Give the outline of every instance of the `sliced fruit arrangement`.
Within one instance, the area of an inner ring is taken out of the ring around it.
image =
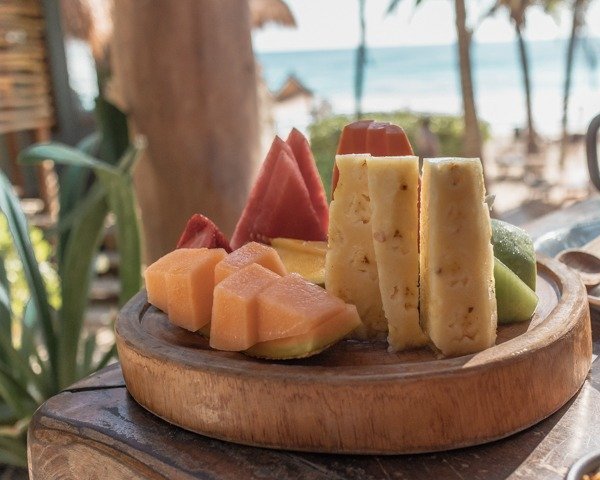
[[[522,229],[498,220],[489,221],[480,159],[425,159],[422,180],[419,173],[419,162],[403,130],[395,125],[367,120],[346,125],[341,135],[333,175],[334,198],[329,209],[308,141],[294,128],[285,142],[277,136],[269,150],[230,243],[211,220],[199,214],[192,216],[175,250],[152,265],[145,272],[149,302],[167,313],[172,323],[210,338],[211,348],[240,352],[267,359],[287,359],[311,356],[349,335],[359,339],[387,339],[390,352],[429,345],[444,355],[461,355],[479,351],[495,344],[496,324],[530,320],[536,308],[536,261],[531,238]]]
[[[240,351],[263,358],[282,359],[305,357],[318,353],[328,346],[338,341],[362,324],[355,308],[295,273],[287,274],[275,250],[268,246],[250,242],[229,255],[222,249],[178,249],[161,258],[146,270],[146,284],[149,302],[165,311],[172,323],[191,331],[197,331],[210,324],[210,347],[227,351]]]

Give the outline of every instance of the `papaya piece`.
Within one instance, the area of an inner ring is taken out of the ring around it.
[[[212,309],[212,318],[210,330],[210,346],[215,349],[227,351],[239,351],[246,350],[258,342],[258,335],[257,294],[281,277],[277,274],[255,263],[234,272],[215,286]]]
[[[294,336],[306,333],[342,311],[346,304],[340,299],[318,286],[307,281],[297,274],[291,273],[277,280],[258,294],[258,338],[259,342]]]
[[[272,248],[266,245],[255,242],[251,242],[244,245],[230,254],[219,263],[215,268],[215,285],[217,285],[231,274],[245,267],[254,263],[258,264],[270,270],[279,275],[287,275],[285,267],[276,251]]]
[[[257,343],[244,353],[250,356],[266,359],[281,360],[310,357],[319,353],[341,340],[360,325],[361,321],[355,306],[347,304],[342,311],[306,333],[294,336]]]
[[[227,255],[224,249],[190,249],[197,254],[191,256],[186,263],[179,263],[168,270],[165,275],[165,281],[168,303],[168,315],[170,322],[194,333],[210,322],[214,287],[214,267]]]
[[[165,255],[146,268],[144,275],[146,288],[147,292],[148,302],[164,312],[168,314],[168,300],[166,284],[166,273],[170,270],[179,266],[184,266],[191,262],[195,258],[202,254],[201,250],[207,249],[193,249],[181,248],[173,251]]]

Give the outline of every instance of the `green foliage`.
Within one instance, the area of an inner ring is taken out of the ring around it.
[[[0,172],[0,242],[0,461],[26,467],[26,432],[28,423],[36,408],[47,399],[81,378],[104,366],[114,354],[114,347],[107,352],[100,351],[94,334],[84,332],[83,325],[90,285],[107,215],[112,212],[116,220],[118,245],[123,261],[120,270],[122,290],[120,301],[126,302],[141,286],[140,238],[133,194],[131,173],[143,145],[130,146],[124,151],[122,128],[126,128],[125,122],[115,122],[116,110],[112,107],[108,116],[98,112],[100,132],[81,143],[78,149],[55,143],[35,145],[21,153],[20,161],[25,164],[33,164],[49,159],[66,166],[59,180],[60,204],[58,224],[54,232],[54,252],[43,239],[39,230],[30,228],[7,178]],[[48,265],[50,257],[57,261],[56,272]]]
[[[329,199],[330,198],[331,178],[335,154],[340,134],[344,126],[354,120],[348,115],[335,115],[313,124],[309,128],[312,150]],[[430,115],[430,128],[438,137],[442,156],[460,156],[462,151],[464,124],[461,117],[445,115]],[[415,150],[415,154],[420,155],[416,148],[416,141],[420,122],[424,116],[410,112],[394,112],[390,113],[369,113],[362,116],[366,118],[370,118],[380,121],[390,122],[402,126]],[[484,139],[489,138],[489,125],[481,122],[482,135]]]

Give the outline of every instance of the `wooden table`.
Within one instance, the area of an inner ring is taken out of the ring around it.
[[[29,466],[31,479],[83,478],[218,479],[368,479],[486,479],[563,479],[572,462],[592,450],[600,450],[600,364],[595,360],[587,380],[578,394],[555,414],[532,428],[503,440],[481,446],[440,453],[403,456],[353,456],[295,453],[240,446],[200,436],[170,425],[141,408],[127,392],[119,365],[113,365],[81,381],[47,401],[35,414],[29,432]],[[551,230],[583,220],[600,217],[600,199],[595,199],[537,220],[527,227],[536,236]],[[600,355],[600,313],[592,312],[594,355]]]

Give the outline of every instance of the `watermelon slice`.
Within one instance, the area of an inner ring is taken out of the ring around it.
[[[394,156],[413,155],[413,151],[409,141],[404,131],[401,127],[385,122],[376,122],[372,120],[361,120],[349,124],[345,126],[341,134],[336,154],[351,154],[368,153],[378,156]],[[332,195],[339,179],[339,171],[335,163],[332,178]]]
[[[320,206],[319,195],[325,196],[324,192],[310,194],[316,188],[314,179],[307,162],[315,160],[301,150],[302,144],[297,134],[292,133],[290,141],[299,152],[300,163],[289,145],[280,138],[276,136],[266,157],[231,240],[231,245],[235,250],[248,242],[253,241],[268,243],[270,238],[281,237],[309,240],[325,240],[327,236],[327,224],[323,220],[322,211],[319,215],[313,206],[313,200]],[[301,172],[301,167],[305,173],[308,183]],[[323,191],[322,184],[317,183],[318,188]]]
[[[312,205],[321,223],[323,232],[327,232],[328,228],[329,216],[327,199],[319,173],[316,167],[316,163],[309,144],[305,136],[297,129],[293,128],[285,142],[290,146],[309,193]]]
[[[179,240],[176,248],[224,248],[229,254],[232,250],[228,241],[224,235],[214,223],[210,219],[203,215],[199,214],[194,214],[188,221],[186,227]]]
[[[280,237],[308,240],[323,240],[327,236],[312,205],[309,192],[295,160],[282,150],[273,170],[268,187],[263,198],[263,205],[267,208],[261,208],[256,216],[255,229],[252,233],[251,240],[265,243],[269,242],[271,238]]]

